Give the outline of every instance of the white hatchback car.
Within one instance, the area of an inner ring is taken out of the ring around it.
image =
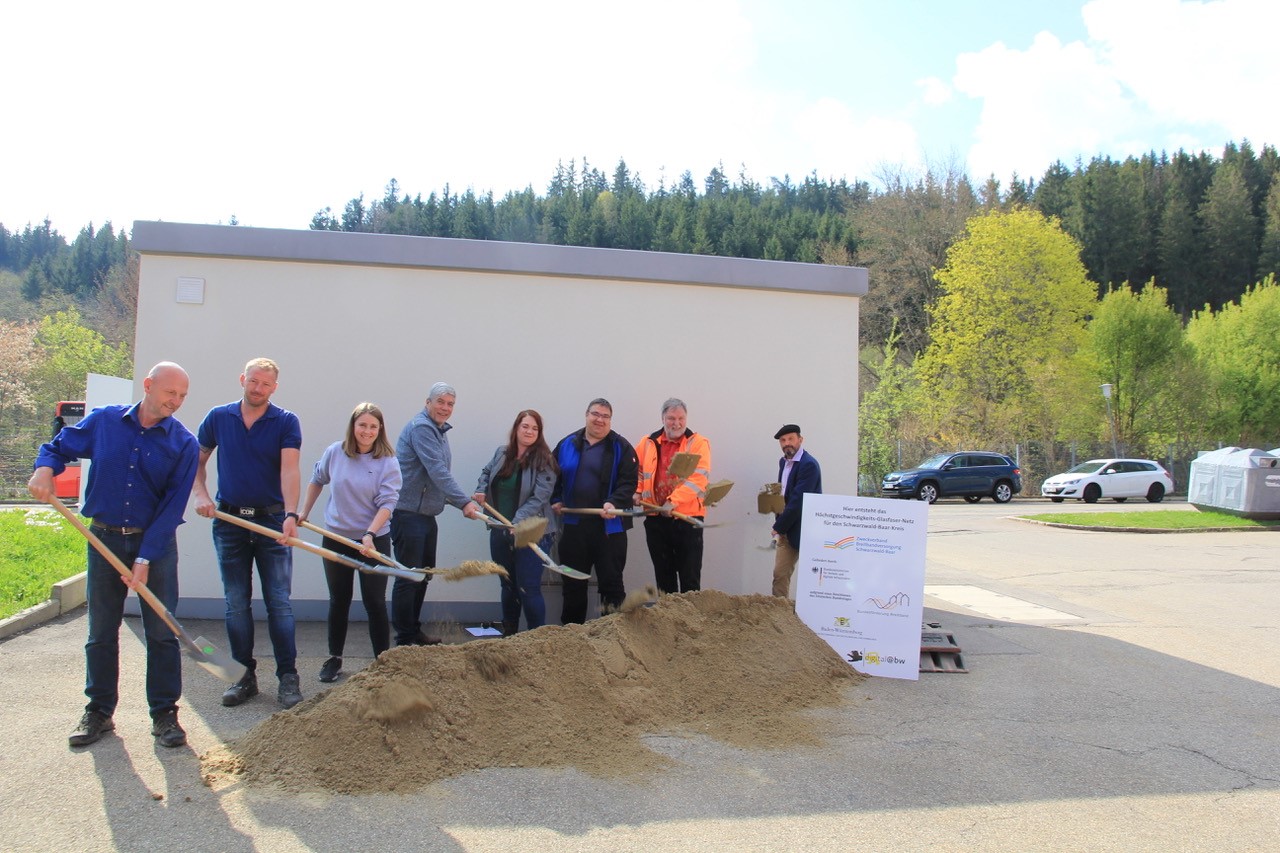
[[[1157,503],[1174,490],[1172,475],[1157,461],[1141,459],[1095,459],[1077,465],[1068,471],[1048,478],[1042,483],[1042,495],[1054,502],[1061,502],[1068,498],[1079,499],[1087,503],[1095,503],[1101,498],[1109,498],[1119,503],[1131,497],[1145,497],[1148,502]]]

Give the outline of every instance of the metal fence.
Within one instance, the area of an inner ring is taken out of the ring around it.
[[[28,497],[26,485],[31,475],[34,460],[41,444],[49,439],[48,431],[44,426],[5,428],[0,434],[0,500],[21,500]]]
[[[962,450],[987,451],[1001,453],[1014,459],[1022,470],[1023,496],[1039,496],[1041,485],[1045,479],[1090,459],[1110,458],[1117,455],[1109,442],[1032,442],[964,447],[942,446],[931,442],[899,440],[896,449],[897,462],[895,471],[910,468],[935,454]],[[1226,442],[1215,442],[1208,446],[1185,447],[1172,444],[1163,446],[1138,448],[1120,448],[1120,457],[1149,459],[1159,462],[1173,475],[1175,487],[1173,494],[1186,495],[1191,464],[1202,452],[1228,446]],[[873,497],[879,494],[880,480],[883,472],[865,472],[860,476],[859,493]],[[1276,443],[1266,445],[1265,450],[1280,446],[1280,437]]]

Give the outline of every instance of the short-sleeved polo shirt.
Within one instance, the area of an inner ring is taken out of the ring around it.
[[[201,450],[211,452],[216,450],[218,481],[217,499],[238,507],[263,507],[283,503],[280,478],[282,449],[301,449],[302,437],[299,418],[293,413],[269,402],[266,412],[256,420],[251,428],[246,429],[241,414],[241,400],[210,409],[198,429],[197,438]]]

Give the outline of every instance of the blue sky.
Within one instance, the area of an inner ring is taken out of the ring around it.
[[[992,173],[1006,185],[1011,174],[1038,178],[1052,162],[1186,148],[1219,153],[1228,140],[1280,146],[1280,64],[1273,59],[1280,7],[1274,0],[948,0],[657,0],[631,5],[582,0],[530,2],[224,2],[217,4],[72,2],[18,5],[7,11],[0,53],[7,121],[0,138],[0,222],[10,229],[48,217],[69,236],[85,224],[152,219],[305,228],[317,209],[340,206],[359,193],[378,198],[391,177],[406,191],[545,189],[558,160],[583,159],[609,173],[622,157],[651,189],[689,169],[699,182],[715,165],[762,182],[785,175],[869,180],[899,171],[916,176],[930,164],[958,163],[977,184]]]

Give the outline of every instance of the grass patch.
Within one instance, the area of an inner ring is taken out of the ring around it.
[[[0,515],[0,620],[49,599],[50,585],[82,572],[86,567],[86,541],[63,517],[53,510],[1,510]]]
[[[1152,511],[1116,511],[1085,513],[1055,513],[1020,516],[1029,520],[1081,526],[1151,529],[1156,530],[1188,530],[1222,528],[1261,528],[1280,529],[1280,521],[1265,521],[1243,518],[1229,514],[1210,511],[1188,510],[1156,510]]]

